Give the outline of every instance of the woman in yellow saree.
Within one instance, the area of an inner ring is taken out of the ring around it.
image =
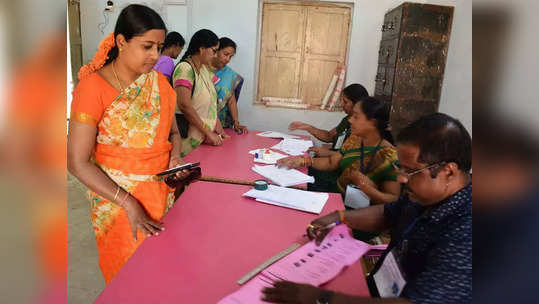
[[[154,175],[159,172],[184,163],[180,156],[181,142],[174,118],[175,94],[166,78],[152,68],[159,57],[159,50],[165,37],[166,27],[159,15],[149,8],[141,5],[129,5],[120,13],[114,32],[102,41],[93,60],[79,71],[80,84],[74,89],[68,140],[68,170],[89,188],[88,195],[91,202],[91,218],[96,237],[99,254],[99,264],[107,285],[147,236],[158,235],[164,228],[161,219],[174,202],[174,191]]]
[[[182,139],[182,156],[186,155],[203,143],[214,145],[221,145],[224,139],[230,137],[224,132],[217,115],[217,93],[214,85],[219,80],[209,68],[210,63],[215,56],[218,48],[219,42],[218,38],[211,30],[203,29],[196,32],[191,39],[187,49],[179,64],[176,67],[173,74],[173,85],[176,91],[177,95],[178,112],[177,117],[181,129],[188,128],[187,137]]]

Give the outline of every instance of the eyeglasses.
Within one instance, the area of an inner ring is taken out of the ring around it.
[[[430,169],[437,167],[442,166],[446,164],[446,162],[444,161],[438,163],[432,164],[420,169],[409,171],[401,167],[399,161],[392,163],[392,166],[397,170],[399,174],[405,176],[409,180],[412,176],[417,174],[425,170]]]

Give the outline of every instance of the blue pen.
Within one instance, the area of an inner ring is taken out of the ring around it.
[[[335,227],[335,226],[340,224],[340,221],[336,221],[336,222],[329,224],[322,228],[325,229],[329,229]]]
[[[331,223],[321,228],[324,230],[330,229],[340,224],[340,221],[336,221],[336,222]],[[306,237],[307,235],[308,234],[304,234],[303,237]]]

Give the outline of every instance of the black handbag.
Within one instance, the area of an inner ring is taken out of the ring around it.
[[[186,118],[185,115],[180,113],[176,113],[176,120],[179,131],[182,138],[188,138],[189,122]]]
[[[183,113],[176,113],[176,120],[179,131],[182,138],[188,138],[189,122]],[[191,96],[192,98],[195,89],[196,83],[196,76],[193,82],[193,86],[191,92]],[[189,61],[185,60],[184,60],[177,63],[185,62],[189,64],[193,70],[194,71],[193,67]]]

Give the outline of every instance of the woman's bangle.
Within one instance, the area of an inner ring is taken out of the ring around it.
[[[113,202],[116,202],[118,195],[120,191],[120,187],[118,186],[117,185],[117,189],[113,199]]]
[[[181,159],[182,159],[181,155],[174,155],[169,158],[171,159],[176,159],[174,158]]]
[[[129,195],[129,192],[126,191],[126,193],[122,200],[120,201],[119,205],[123,208],[125,208],[125,202]]]

